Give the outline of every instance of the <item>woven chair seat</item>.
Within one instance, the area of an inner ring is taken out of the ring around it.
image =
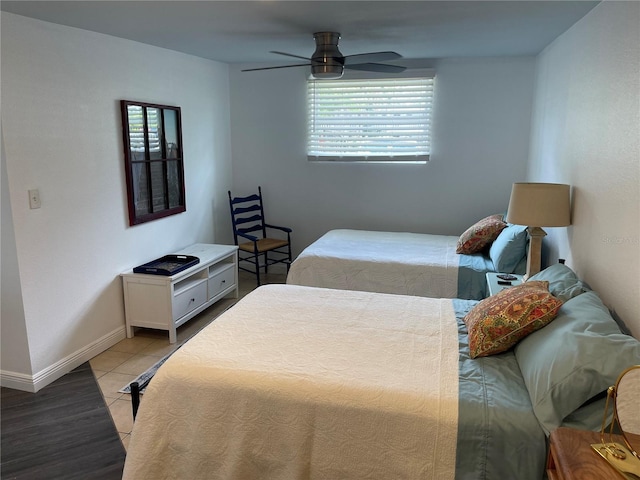
[[[268,238],[264,238],[257,241],[258,251],[260,253],[278,248],[287,246],[288,242],[285,240]],[[254,252],[254,246],[253,242],[246,242],[238,245],[239,249],[252,253]]]

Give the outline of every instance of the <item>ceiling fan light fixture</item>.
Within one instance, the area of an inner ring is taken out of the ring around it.
[[[342,77],[345,68],[341,65],[330,65],[332,64],[324,65],[311,65],[311,74],[313,78],[318,79],[338,79]]]

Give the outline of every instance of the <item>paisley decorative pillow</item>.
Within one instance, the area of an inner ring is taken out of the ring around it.
[[[555,318],[562,303],[549,292],[549,281],[529,281],[519,285],[505,289],[496,294],[481,301],[463,318],[468,331],[470,354],[471,358],[493,355],[506,351],[528,335],[542,328]]]
[[[497,238],[500,233],[507,225],[503,220],[503,214],[496,214],[484,218],[467,229],[458,239],[456,252],[459,254],[470,254],[479,252],[492,243]]]

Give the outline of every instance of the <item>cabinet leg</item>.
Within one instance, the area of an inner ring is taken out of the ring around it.
[[[176,330],[177,329],[173,328],[169,330],[169,340],[170,344],[176,343],[177,341],[177,335]]]

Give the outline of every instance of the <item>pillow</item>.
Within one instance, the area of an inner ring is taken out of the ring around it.
[[[514,352],[530,396],[534,412],[540,424],[547,434],[556,428],[572,420],[572,415],[587,401],[614,384],[618,377],[627,367],[640,363],[640,341],[628,335],[623,334],[595,292],[589,291],[568,300],[559,310],[557,318],[545,328],[531,334],[516,346]]]
[[[463,319],[468,331],[470,354],[471,358],[475,358],[505,352],[526,336],[546,325],[554,319],[562,303],[550,294],[548,290],[548,282],[544,281],[529,282],[503,290],[494,295],[479,302]]]
[[[516,267],[513,272],[509,272],[511,273],[524,276],[526,274],[527,262],[527,255],[526,255],[522,257],[522,258],[518,263]]]
[[[565,418],[561,426],[582,430],[600,431],[602,425],[606,403],[606,392],[603,392],[604,397],[592,402],[588,402],[584,405],[580,407]],[[606,426],[611,423],[613,415],[611,404],[607,413]]]
[[[514,225],[509,225],[501,231],[491,246],[489,251],[489,255],[493,263],[496,272],[511,273],[515,270],[518,264],[526,254],[527,248],[527,235],[526,226]]]
[[[559,263],[552,265],[532,276],[527,280],[532,281],[549,281],[549,291],[557,298],[565,302],[578,295],[590,290],[583,282],[579,280],[576,274],[565,264]]]
[[[470,254],[479,252],[496,239],[499,234],[507,225],[503,220],[502,214],[496,214],[484,218],[467,229],[458,239],[456,252],[459,254]]]

